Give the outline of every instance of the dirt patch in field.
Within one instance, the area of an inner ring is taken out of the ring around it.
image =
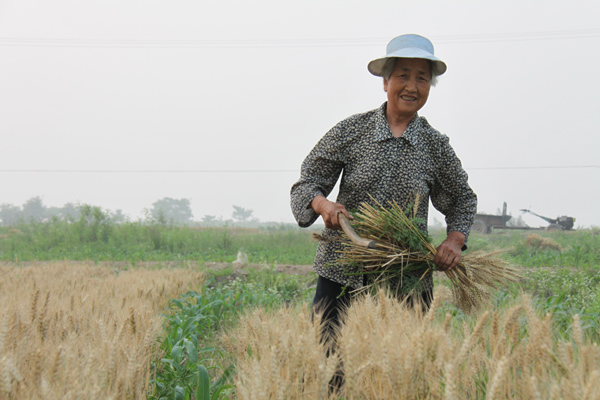
[[[272,267],[264,264],[241,264],[222,262],[211,262],[175,261],[156,261],[136,262],[110,261],[68,261],[69,264],[95,265],[113,268],[121,270],[133,267],[151,268],[175,268],[183,266],[202,268],[219,271],[225,269],[232,268],[236,275],[246,275],[250,269],[268,269],[273,268],[278,272],[288,274],[301,275],[306,276],[313,273],[312,265],[295,265],[283,264]],[[26,266],[45,265],[56,263],[56,261],[30,261],[14,263],[12,262],[0,262],[0,265]]]
[[[215,270],[221,270],[229,268],[233,268],[234,271],[242,275],[250,269],[270,269],[274,267],[262,264],[253,264],[237,265],[234,263],[223,263],[207,262],[203,265],[206,269]],[[313,273],[313,265],[293,265],[284,264],[280,265],[275,265],[274,269],[278,272],[289,274],[302,275],[306,276]]]

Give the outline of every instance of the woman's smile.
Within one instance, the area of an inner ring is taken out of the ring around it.
[[[413,102],[417,100],[417,98],[413,96],[403,95],[399,97],[402,97],[400,98],[406,101]]]
[[[389,78],[384,81],[384,88],[387,93],[388,100],[387,115],[389,121],[406,120],[411,120],[416,114],[425,104],[428,98],[431,84],[431,65],[428,60],[412,58],[399,58],[395,67]]]

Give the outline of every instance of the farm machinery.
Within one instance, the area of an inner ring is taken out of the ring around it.
[[[502,215],[482,214],[479,213],[475,215],[474,222],[472,226],[472,230],[481,233],[491,233],[493,229],[498,228],[507,228],[506,222],[513,218],[509,215],[507,215],[507,204],[505,201],[503,204]]]
[[[509,226],[506,224],[512,217],[507,214],[507,205],[504,201],[501,215],[483,214],[478,213],[475,216],[474,222],[472,226],[472,230],[481,233],[490,233],[495,229],[512,229],[529,230],[568,231],[573,229],[575,218],[567,216],[560,216],[554,219],[542,216],[527,209],[521,209],[520,211],[534,215],[544,220],[550,224],[546,228],[542,227],[538,228],[526,226]]]
[[[525,213],[529,213],[538,217],[549,223],[548,227],[546,227],[546,230],[551,231],[565,230],[568,231],[573,229],[574,223],[576,219],[574,217],[566,216],[559,216],[555,219],[543,216],[536,213],[528,209],[519,210]]]

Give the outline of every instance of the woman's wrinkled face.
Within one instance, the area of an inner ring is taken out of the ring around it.
[[[431,85],[431,65],[428,60],[415,58],[399,58],[388,80],[384,80],[384,89],[387,93],[388,100],[387,111],[388,115],[392,117],[408,117],[412,118],[425,104],[428,98]]]

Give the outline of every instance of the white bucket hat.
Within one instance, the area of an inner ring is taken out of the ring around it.
[[[383,69],[388,58],[418,58],[431,60],[433,64],[433,71],[436,76],[442,75],[446,71],[447,67],[443,61],[434,56],[434,47],[430,40],[422,36],[413,34],[405,34],[392,39],[388,44],[386,49],[387,53],[385,57],[372,60],[368,65],[368,69],[370,73],[376,76],[383,76]]]

